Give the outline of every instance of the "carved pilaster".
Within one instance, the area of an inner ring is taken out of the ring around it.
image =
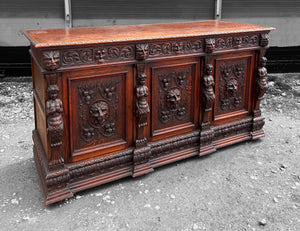
[[[256,101],[255,108],[253,112],[253,122],[252,139],[257,139],[264,136],[263,127],[265,123],[264,121],[264,117],[261,116],[260,103],[267,89],[267,82],[266,78],[267,74],[267,69],[265,68],[267,60],[266,58],[261,55],[264,55],[264,52],[262,52],[258,62],[257,76],[255,89],[256,91]]]
[[[153,171],[151,167],[148,162],[151,155],[151,148],[147,144],[147,139],[145,135],[145,129],[148,125],[147,121],[150,110],[147,100],[148,95],[149,97],[149,92],[148,88],[146,84],[146,80],[147,76],[145,72],[145,64],[137,64],[136,88],[136,119],[137,123],[136,132],[136,147],[133,153],[133,160],[134,166],[133,173],[133,177],[135,177],[143,175]],[[136,57],[140,57],[143,55],[144,57],[148,56],[140,50],[140,54],[136,53]],[[139,46],[141,47],[145,48],[145,46]],[[144,45],[146,44],[141,44]],[[138,44],[137,47],[138,49]]]
[[[202,81],[203,81],[203,98],[202,96],[204,109],[203,114],[203,118],[200,129],[201,129],[200,136],[200,156],[210,153],[215,151],[215,149],[212,145],[212,143],[214,135],[213,130],[210,129],[209,114],[212,110],[213,105],[215,100],[214,87],[215,83],[214,81],[214,77],[212,76],[213,72],[213,66],[210,64],[206,64],[205,69],[205,74]]]
[[[46,77],[48,81],[47,95],[46,108],[47,127],[48,141],[50,147],[48,149],[51,154],[49,162],[49,170],[60,168],[58,167],[63,167],[64,162],[63,155],[63,150],[62,146],[64,125],[62,115],[63,109],[63,105],[61,100],[59,97],[59,92],[60,90],[57,84],[57,74],[47,74]]]

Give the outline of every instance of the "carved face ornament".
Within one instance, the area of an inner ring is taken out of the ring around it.
[[[58,68],[59,64],[59,52],[57,51],[48,51],[43,53],[43,57],[45,65],[45,68],[49,70],[54,70]]]
[[[142,60],[146,59],[149,55],[149,45],[147,44],[137,44],[136,47],[136,59]]]
[[[107,103],[103,101],[99,101],[101,102],[97,102],[92,105],[89,112],[92,119],[91,121],[93,125],[97,125],[101,124],[106,121],[109,112],[109,108]]]
[[[167,102],[170,108],[172,109],[176,109],[181,99],[181,93],[179,89],[175,88],[176,89],[172,89],[168,92],[167,97]]]
[[[59,90],[58,86],[54,84],[55,85],[49,85],[49,87],[47,89],[47,93],[49,98],[53,100],[57,99]]]
[[[226,89],[228,93],[229,96],[235,96],[237,92],[238,88],[238,83],[236,79],[233,78],[229,80],[226,84]]]

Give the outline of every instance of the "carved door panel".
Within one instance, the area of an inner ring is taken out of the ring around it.
[[[152,140],[154,140],[168,136],[177,135],[197,127],[198,119],[198,114],[197,106],[200,100],[196,99],[198,90],[199,74],[198,75],[199,67],[199,61],[194,59],[188,59],[172,62],[160,63],[160,65],[154,64],[151,69],[152,87],[152,95],[151,100],[152,104],[151,123],[151,132]]]
[[[215,78],[216,80],[215,91],[214,120],[215,123],[224,119],[229,120],[240,116],[241,117],[248,115],[251,111],[251,98],[252,78],[251,65],[253,64],[254,54],[247,52],[238,54],[234,57],[229,58],[225,56],[216,58],[215,63]]]
[[[131,127],[133,116],[132,104],[133,76],[131,66],[119,67],[115,69],[109,69],[103,68],[90,72],[87,76],[83,71],[71,73],[68,77],[69,93],[70,144],[71,153],[73,160],[82,159],[103,153],[107,153],[125,148],[132,144],[132,127]]]

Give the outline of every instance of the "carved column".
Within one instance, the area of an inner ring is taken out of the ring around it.
[[[151,155],[151,148],[147,144],[146,132],[146,128],[148,125],[147,121],[149,116],[150,110],[147,100],[149,93],[148,87],[146,86],[146,82],[147,76],[145,72],[145,63],[141,62],[136,65],[137,74],[136,75],[136,86],[135,90],[136,100],[136,134],[135,149],[133,155],[133,161],[134,165],[133,172],[133,177],[137,177],[154,171],[152,167],[151,167],[149,163],[149,159]],[[136,59],[143,60],[148,57],[148,44],[140,44],[136,46]]]
[[[48,144],[49,144],[48,151],[50,154],[48,158],[49,162],[49,169],[51,170],[63,167],[64,163],[63,154],[62,144],[63,136],[63,131],[64,127],[62,114],[63,110],[62,100],[59,97],[59,92],[60,90],[56,82],[56,74],[45,75],[49,82],[47,89],[46,113],[47,122],[47,126]]]
[[[202,122],[200,126],[201,131],[200,134],[200,151],[199,156],[201,156],[215,151],[217,150],[213,147],[212,142],[214,135],[213,131],[210,127],[209,116],[211,113],[213,105],[215,100],[214,87],[215,84],[213,75],[213,66],[210,64],[206,64],[205,69],[205,74],[203,78],[202,79],[203,84],[202,103],[202,109],[203,107],[202,114]]]
[[[263,57],[259,57],[258,63],[257,76],[255,84],[255,98],[256,96],[255,107],[253,113],[253,122],[252,139],[257,139],[264,136],[264,132],[262,128],[263,127],[265,123],[264,121],[264,117],[261,116],[260,103],[267,89],[267,82],[266,78],[267,74],[267,69],[265,68],[267,60],[263,55],[265,54],[265,51],[261,51],[260,54]]]
[[[69,170],[64,165],[64,151],[63,140],[64,130],[63,107],[63,103],[61,99],[62,96],[60,87],[61,85],[61,80],[59,77],[59,73],[56,72],[60,65],[60,55],[59,51],[47,51],[42,53],[43,57],[43,66],[46,71],[44,75],[47,85],[47,96],[45,104],[47,142],[47,167],[44,167],[44,176],[43,183],[46,187],[44,193],[46,198],[44,203],[49,204],[59,200],[62,198],[68,198],[73,196],[73,195],[67,185],[70,178]]]

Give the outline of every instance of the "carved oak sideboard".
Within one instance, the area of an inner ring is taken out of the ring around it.
[[[275,28],[223,21],[206,21],[182,23],[150,25],[38,30],[29,30],[24,32],[31,43],[32,68],[34,92],[35,128],[33,132],[34,148],[34,157],[46,205],[71,197],[77,192],[128,176],[136,177],[152,172],[156,167],[196,155],[201,156],[214,152],[219,148],[239,142],[263,137],[264,119],[261,115],[260,102],[267,88],[266,79],[267,74],[265,52],[269,42],[269,32]]]

